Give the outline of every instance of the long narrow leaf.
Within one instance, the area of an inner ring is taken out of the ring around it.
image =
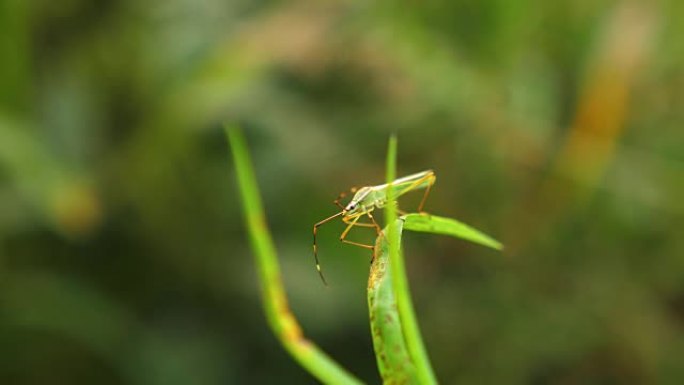
[[[310,341],[305,338],[297,321],[290,311],[282,282],[274,244],[267,226],[262,204],[248,151],[241,131],[235,127],[226,127],[226,131],[232,151],[236,169],[238,184],[243,205],[244,214],[252,247],[256,260],[261,287],[263,305],[269,325],[280,341],[295,360],[319,380],[326,384],[362,384],[359,380],[346,371]]]
[[[451,218],[441,217],[429,214],[415,214],[408,214],[403,217],[405,220],[404,228],[408,230],[420,232],[425,232],[437,234],[449,235],[498,250],[502,249],[501,243],[480,231],[466,224]]]

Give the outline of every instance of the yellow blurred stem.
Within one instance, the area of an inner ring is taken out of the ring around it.
[[[252,248],[255,256],[261,285],[262,301],[269,325],[280,341],[295,360],[320,381],[326,384],[361,384],[362,382],[346,371],[315,345],[304,337],[297,321],[290,311],[282,282],[274,244],[270,235],[263,210],[256,181],[243,135],[238,128],[226,125],[225,129],[233,155],[246,223]]]
[[[619,3],[610,15],[608,27],[603,33],[594,57],[590,58],[583,86],[580,91],[574,118],[567,137],[563,142],[553,162],[549,177],[540,183],[538,190],[526,195],[523,201],[508,219],[509,238],[507,242],[509,251],[516,255],[534,237],[541,237],[544,231],[575,206],[583,206],[599,185],[614,156],[616,147],[624,131],[633,85],[649,55],[658,19],[653,7],[637,2],[628,1]],[[540,214],[531,218],[526,212],[535,212]]]

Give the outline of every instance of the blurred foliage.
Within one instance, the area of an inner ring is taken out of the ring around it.
[[[335,224],[321,231],[320,254],[332,288],[322,290],[311,255],[311,225],[336,210],[329,202],[349,186],[382,182],[387,134],[399,133],[399,175],[432,168],[439,176],[426,209],[460,219],[498,238],[507,246],[506,257],[457,241],[413,234],[404,238],[414,303],[436,374],[442,383],[573,384],[602,383],[680,383],[684,377],[684,237],[684,129],[684,3],[677,0],[533,1],[427,1],[421,2],[181,0],[39,1],[5,0],[0,3],[0,358],[0,384],[132,384],[311,383],[313,379],[288,358],[266,327],[220,121],[239,121],[246,129],[292,307],[308,336],[366,382],[378,383],[366,311],[367,252],[339,244]]]

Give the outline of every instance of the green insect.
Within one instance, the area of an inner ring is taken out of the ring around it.
[[[384,184],[351,189],[351,193],[355,193],[352,199],[345,207],[340,202],[346,195],[345,191],[333,202],[343,210],[313,225],[313,248],[316,267],[323,283],[327,285],[318,259],[316,237],[318,227],[340,216],[347,226],[340,236],[340,241],[374,251],[374,246],[347,240],[346,236],[354,226],[374,228],[379,235],[382,230],[371,213],[376,209],[383,208],[388,202],[387,194],[390,186],[393,190],[393,195],[395,199],[408,192],[425,188],[425,192],[418,207],[418,212],[422,212],[424,204],[432,186],[435,182],[436,176],[432,170],[428,170],[397,179],[389,184]],[[360,217],[367,216],[370,222],[359,222]]]

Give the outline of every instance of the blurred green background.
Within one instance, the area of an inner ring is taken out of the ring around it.
[[[684,3],[678,0],[643,1],[527,0],[365,2],[361,1],[78,0],[52,1],[1,0],[0,4],[0,384],[303,384],[316,382],[287,356],[265,324],[236,192],[234,173],[221,122],[239,122],[246,131],[293,309],[308,336],[363,380],[378,384],[366,310],[367,251],[337,242],[342,224],[321,227],[320,253],[331,287],[324,289],[315,271],[311,251],[311,224],[335,212],[331,200],[348,187],[382,182],[387,135],[398,132],[400,175],[433,168],[438,177],[426,210],[462,220],[500,239],[507,247],[503,255],[450,238],[407,233],[404,239],[414,302],[437,375],[446,384],[678,384],[684,379]],[[352,238],[365,241],[373,235],[357,229]],[[417,200],[407,199],[403,207],[409,210]]]

